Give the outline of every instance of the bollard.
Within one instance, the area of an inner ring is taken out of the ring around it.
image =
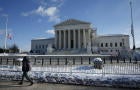
[[[131,57],[130,57],[129,61],[131,64],[132,60],[131,62]]]
[[[89,56],[89,64],[91,64],[91,60]]]
[[[42,57],[42,67],[44,64],[44,59]]]
[[[125,56],[123,59],[123,60],[125,64]]]
[[[83,60],[81,56],[81,66],[83,64]]]
[[[6,64],[8,65],[8,57],[7,60]]]
[[[36,65],[36,57],[34,60],[34,65]]]
[[[112,65],[112,56],[111,58],[111,62],[110,62]]]
[[[65,60],[65,65],[67,65],[67,57]]]
[[[2,64],[2,57],[0,60],[0,64]]]
[[[13,65],[15,65],[15,58],[13,58]]]
[[[105,57],[103,59],[105,65],[106,61],[105,63]]]
[[[57,60],[57,64],[59,65],[59,57]]]
[[[52,64],[51,61],[51,57],[50,60],[50,66]]]
[[[102,69],[103,65],[102,60],[101,58],[94,58],[93,60],[94,68],[97,69]]]
[[[75,58],[73,58],[73,65],[75,65]]]
[[[119,58],[117,56],[117,63],[119,63]]]

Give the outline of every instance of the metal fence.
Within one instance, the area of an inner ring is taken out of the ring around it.
[[[136,59],[128,58],[122,58],[114,56],[106,55],[29,55],[30,59],[31,62],[33,67],[37,67],[33,71],[39,70],[38,71],[54,72],[61,73],[61,72],[70,73],[81,73],[98,74],[124,74],[133,75],[140,74],[140,60]],[[0,64],[2,69],[3,67],[1,66],[5,65],[16,66],[21,66],[21,62],[22,63],[19,59],[19,58],[23,58],[23,56],[0,56]],[[96,69],[94,68],[93,59],[99,57],[103,60],[103,68],[101,69]]]

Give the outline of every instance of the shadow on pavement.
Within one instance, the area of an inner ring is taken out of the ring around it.
[[[31,86],[26,84],[27,85],[22,84],[24,85],[18,85],[18,83],[16,84],[12,84],[4,85],[0,85],[0,88],[6,88],[19,87],[24,87]]]

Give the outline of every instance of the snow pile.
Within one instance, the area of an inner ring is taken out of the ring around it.
[[[71,73],[73,74],[67,73],[61,73],[45,72],[41,71],[39,72],[29,72],[29,76],[37,82],[59,83],[72,84],[84,85],[99,86],[104,86],[121,87],[127,87],[136,88],[140,88],[140,75],[112,75],[108,74],[108,75],[97,74],[93,74],[77,73]],[[8,71],[0,71],[0,80],[21,80],[21,78],[22,72]]]
[[[94,57],[93,62],[102,62],[102,59],[100,58],[95,58]]]
[[[78,66],[80,67],[76,67],[75,70],[89,70],[94,69],[94,66]]]
[[[54,69],[48,68],[45,69],[45,67],[41,69],[41,67],[37,71],[37,67],[32,69],[34,70],[30,72],[29,71],[29,76],[36,82],[46,82],[57,83],[74,84],[83,85],[100,86],[104,86],[121,87],[125,87],[140,88],[140,75],[123,75],[109,74],[99,73],[101,74],[89,73],[85,72],[88,70],[94,70],[96,73],[97,69],[96,71],[93,66],[79,66],[72,68],[70,66],[68,73],[66,70],[66,73],[64,68],[63,71],[64,72],[57,72],[56,68],[52,68]],[[22,75],[21,68],[22,67],[18,67],[14,66],[15,67],[9,66],[3,66],[3,67],[0,71],[0,80],[21,80]],[[76,72],[70,72],[70,68],[71,69]],[[62,67],[59,68],[62,69]],[[47,70],[49,69],[51,69],[51,70]],[[78,70],[80,72],[77,72]],[[36,72],[35,70],[36,68]],[[100,69],[99,71],[101,71]]]

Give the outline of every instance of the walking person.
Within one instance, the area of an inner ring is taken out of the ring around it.
[[[33,85],[33,81],[29,78],[28,73],[29,70],[30,72],[31,68],[31,67],[29,59],[27,56],[25,56],[23,57],[22,66],[22,73],[23,71],[22,79],[19,84],[22,85],[23,84],[24,76],[29,82],[30,80],[30,85]]]

